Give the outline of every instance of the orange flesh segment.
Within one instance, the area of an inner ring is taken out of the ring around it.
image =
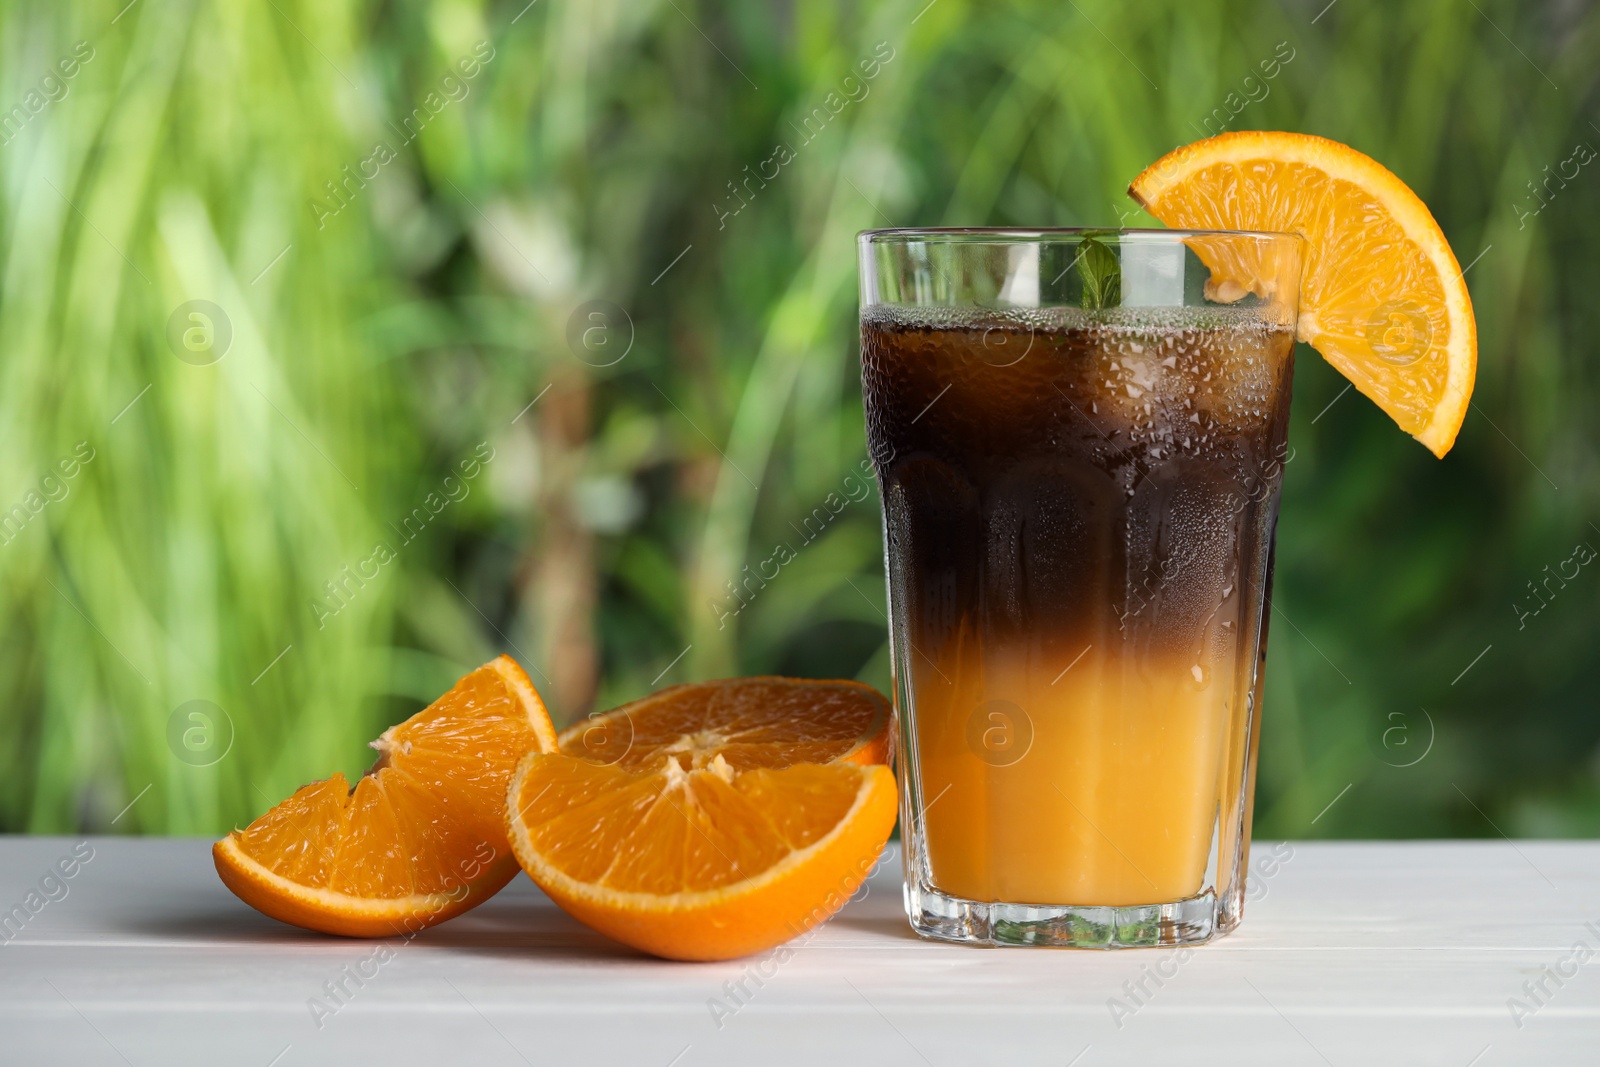
[[[890,768],[842,761],[737,771],[717,755],[704,767],[684,770],[678,758],[663,757],[657,770],[636,770],[563,754],[529,753],[512,781],[508,812],[512,846],[525,871],[559,905],[582,922],[623,943],[666,958],[701,960],[729,959],[773,947],[828,919],[858,888],[882,850],[896,819],[896,789]]]
[[[284,920],[336,933],[381,933],[351,922],[353,915],[380,903],[394,905],[372,913],[425,925],[486,897],[484,879],[504,881],[513,873],[503,820],[505,787],[525,751],[554,749],[556,736],[537,694],[514,662],[504,656],[464,677],[434,704],[386,732],[372,745],[382,753],[376,765],[351,788],[342,773],[303,787],[244,829],[234,832],[213,850],[225,882],[249,904]]]
[[[552,756],[539,761],[522,792],[535,791],[522,813],[531,844],[549,866],[577,881],[619,892],[667,895],[720,889],[765,872],[791,853],[809,847],[839,823],[849,811],[861,788],[861,768],[852,764],[801,764],[781,769],[762,768],[735,774],[725,764],[684,772],[672,762],[665,773],[635,773],[574,758]]]
[[[529,753],[511,781],[506,817],[512,847],[524,870],[553,900],[577,919],[621,942],[668,959],[727,959],[770,948],[826,920],[861,885],[896,822],[895,777],[886,765],[891,708],[883,695],[860,683],[761,677],[679,685],[577,724],[561,735],[559,753]]]
[[[691,769],[706,766],[717,754],[735,770],[848,760],[862,764],[886,761],[890,714],[889,702],[873,688],[853,681],[818,681],[757,676],[674,686],[574,725],[560,736],[561,751],[632,769],[659,767],[669,753],[687,757]]]
[[[1339,143],[1301,134],[1243,131],[1210,138],[1171,152],[1136,178],[1128,191],[1160,220],[1176,228],[1299,232],[1306,240],[1298,334],[1403,428],[1441,457],[1450,449],[1466,413],[1476,369],[1476,329],[1469,296],[1457,260],[1427,208],[1405,184],[1375,161]],[[1221,300],[1261,290],[1260,278],[1273,277],[1271,270],[1197,237],[1189,243],[1214,274],[1208,292]]]

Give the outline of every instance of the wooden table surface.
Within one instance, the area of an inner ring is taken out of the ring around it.
[[[902,917],[897,860],[882,865],[856,900],[812,937],[766,956],[722,964],[677,964],[640,957],[572,922],[522,877],[484,907],[408,941],[359,942],[305,933],[258,915],[230,896],[214,874],[206,840],[0,836],[0,992],[0,1064],[288,1066],[308,1064],[580,1064],[677,1067],[717,1064],[1043,1065],[1085,1067],[1107,1064],[1439,1065],[1600,1064],[1600,842],[1303,842],[1277,848],[1286,859],[1267,879],[1256,874],[1255,898],[1235,935],[1191,952],[964,948],[916,940]]]

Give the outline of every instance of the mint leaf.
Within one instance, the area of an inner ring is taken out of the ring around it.
[[[1082,286],[1081,306],[1090,310],[1120,306],[1121,301],[1121,281],[1120,262],[1116,254],[1104,244],[1092,237],[1084,237],[1076,263]]]

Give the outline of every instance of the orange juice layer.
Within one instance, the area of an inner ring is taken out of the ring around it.
[[[1103,654],[1093,647],[1079,658],[1057,664],[1007,662],[1002,655],[941,662],[945,682],[924,662],[918,674],[915,727],[923,787],[925,837],[932,882],[941,891],[969,900],[1043,904],[1126,905],[1175,901],[1200,892],[1219,821],[1238,809],[1224,782],[1239,782],[1246,739],[1231,654],[1202,665],[1189,658],[1136,665],[1133,655]]]

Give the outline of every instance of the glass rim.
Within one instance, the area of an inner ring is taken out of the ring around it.
[[[1243,238],[1265,241],[1288,238],[1305,243],[1304,235],[1288,231],[1090,227],[1059,227],[1033,228],[1011,227],[894,227],[859,231],[856,238],[862,246],[887,243],[1015,244],[1081,237],[1131,238],[1135,240],[1182,240],[1188,238]]]

